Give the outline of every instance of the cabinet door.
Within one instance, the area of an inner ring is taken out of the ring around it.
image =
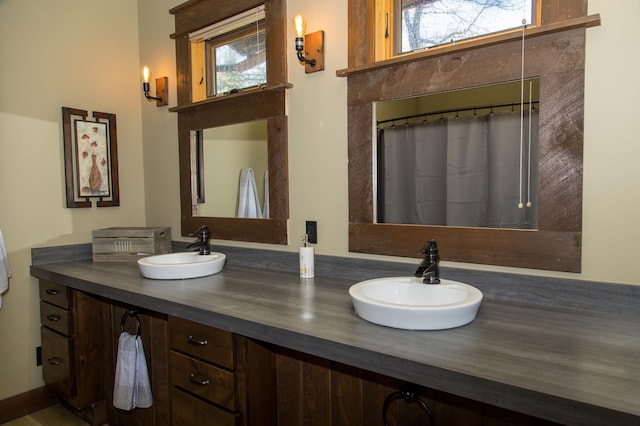
[[[40,280],[41,331],[42,339],[43,378],[47,386],[68,404],[77,409],[82,410],[104,399],[101,362],[102,358],[102,322],[100,305],[97,299],[85,293],[45,280]]]
[[[102,359],[103,349],[102,340],[103,332],[102,325],[101,308],[97,299],[85,293],[75,290],[71,291],[72,318],[73,356],[75,360],[74,368],[75,382],[75,399],[71,403],[80,408],[84,408],[105,398],[102,392],[103,380],[103,368]]]
[[[45,327],[41,327],[42,352],[43,368],[43,379],[49,388],[68,402],[72,401],[74,393],[74,369],[72,364],[71,349],[71,338],[59,334]]]
[[[172,408],[172,426],[179,426],[208,425],[223,426],[236,426],[238,423],[238,416],[192,396],[180,390],[173,388],[171,392]]]

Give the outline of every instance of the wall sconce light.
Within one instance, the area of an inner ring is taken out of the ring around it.
[[[149,100],[156,100],[156,106],[158,107],[168,105],[168,94],[167,90],[168,82],[168,77],[162,77],[156,79],[156,97],[149,95],[150,87],[149,83],[150,71],[146,65],[143,69],[143,89],[145,97]]]
[[[306,34],[306,19],[299,14],[293,17],[293,25],[296,36],[295,41],[295,47],[297,54],[298,60],[305,65],[305,73],[311,73],[324,70],[324,31],[318,31],[310,34]]]

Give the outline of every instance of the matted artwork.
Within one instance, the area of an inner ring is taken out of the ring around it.
[[[117,151],[116,118],[115,114],[94,112],[90,120],[87,111],[66,107],[62,107],[65,160],[65,170],[67,207],[74,208],[91,207],[93,199],[97,199],[97,207],[119,206],[119,196],[117,162]]]

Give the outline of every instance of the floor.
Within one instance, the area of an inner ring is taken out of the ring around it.
[[[2,426],[86,426],[88,424],[61,405],[57,404],[52,406],[6,423]]]

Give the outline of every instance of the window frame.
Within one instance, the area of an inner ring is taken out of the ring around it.
[[[216,77],[215,48],[222,46],[227,45],[256,33],[263,32],[265,37],[265,81],[260,84],[241,88],[241,91],[248,91],[257,89],[267,84],[266,64],[268,55],[267,54],[266,40],[265,19],[257,20],[257,28],[255,22],[241,28],[225,33],[221,35],[204,41],[205,45],[205,61],[207,73],[207,79],[206,98],[212,98],[228,94],[227,92],[217,93],[216,84]]]
[[[402,0],[389,0],[384,3],[385,6],[384,13],[390,15],[390,21],[393,21],[393,32],[389,33],[393,35],[391,42],[393,49],[391,50],[392,56],[388,56],[381,59],[387,59],[394,56],[409,55],[418,51],[427,49],[418,49],[407,52],[400,52],[402,24],[401,4]],[[455,40],[455,43],[466,43],[470,41],[512,32],[515,30],[521,31],[522,26],[518,26],[463,39]],[[531,8],[534,17],[532,21],[526,24],[528,28],[538,27],[540,20],[540,5],[543,0],[530,0],[533,4]],[[386,29],[376,27],[376,34],[380,39],[381,32],[383,37],[386,33]],[[430,49],[436,49],[448,44],[447,42],[427,48]]]

